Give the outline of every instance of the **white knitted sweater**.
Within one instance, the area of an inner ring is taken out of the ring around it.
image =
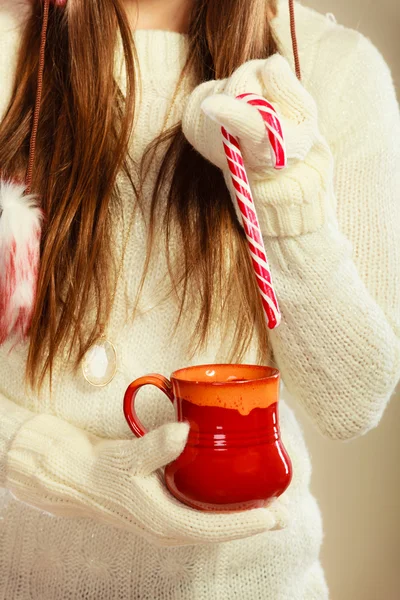
[[[283,397],[290,392],[323,434],[338,440],[357,436],[377,425],[400,376],[400,123],[398,107],[389,70],[378,51],[361,34],[340,26],[313,11],[298,5],[298,32],[304,84],[318,103],[321,130],[335,155],[335,185],[338,226],[324,225],[309,234],[264,236],[283,316],[283,323],[271,336],[273,352],[284,379]],[[159,548],[140,535],[86,518],[55,516],[21,502],[5,490],[0,496],[0,599],[5,600],[207,600],[326,600],[328,593],[319,561],[322,530],[319,509],[309,491],[311,467],[301,430],[283,398],[280,411],[282,438],[293,461],[294,479],[286,494],[291,510],[288,528],[230,542]],[[51,440],[63,435],[67,423],[88,434],[110,439],[132,438],[121,409],[123,394],[130,380],[153,371],[169,376],[174,369],[187,365],[184,326],[171,344],[169,335],[177,307],[171,299],[160,301],[158,294],[166,273],[162,252],[156,257],[140,308],[143,313],[132,323],[126,319],[126,299],[134,297],[144,257],[145,231],[140,219],[133,228],[109,334],[116,345],[120,359],[118,374],[107,388],[91,388],[81,377],[72,375],[66,365],[58,364],[53,396],[25,393],[23,379],[26,346],[8,354],[9,347],[0,348],[0,484],[23,496],[23,489],[36,486],[32,472],[35,456],[33,437],[46,443],[46,415],[51,415]],[[159,131],[187,52],[187,36],[162,30],[139,30],[134,33],[143,76],[143,100],[135,130],[133,152],[136,159]],[[8,101],[13,79],[21,24],[28,4],[5,1],[0,1],[0,118]],[[138,413],[150,429],[172,419],[174,411],[163,395],[148,385],[138,396]],[[225,362],[227,339],[220,335],[190,363]],[[286,2],[282,2],[274,26],[284,54],[292,61]],[[181,119],[185,96],[191,90],[189,80],[172,112],[170,124]],[[243,362],[254,362],[256,354],[255,342]],[[132,198],[127,187],[124,210],[128,216]],[[42,493],[42,507],[48,510],[51,494]],[[62,480],[48,484],[63,495]],[[123,232],[116,231],[116,249],[120,249]],[[265,221],[268,215],[268,205],[259,207]]]

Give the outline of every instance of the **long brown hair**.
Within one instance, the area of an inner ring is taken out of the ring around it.
[[[141,198],[131,172],[137,167],[129,154],[130,135],[135,114],[135,73],[137,57],[131,30],[122,0],[71,0],[64,10],[51,5],[49,15],[42,100],[32,187],[41,200],[46,219],[43,236],[37,298],[30,330],[27,379],[32,386],[41,386],[46,375],[51,373],[56,356],[67,348],[77,366],[90,346],[98,337],[110,314],[116,271],[112,255],[112,236],[111,215],[121,209],[121,195],[116,180],[120,171],[128,178],[139,204]],[[181,240],[181,264],[173,268],[168,257],[172,286],[177,291],[181,283],[178,323],[193,294],[202,301],[198,316],[193,320],[192,355],[205,343],[214,318],[221,310],[223,318],[235,321],[235,335],[228,361],[240,361],[256,332],[258,336],[258,361],[265,362],[269,355],[264,313],[248,253],[244,231],[238,221],[221,171],[192,148],[178,124],[159,136],[147,149],[138,168],[141,173],[149,154],[161,143],[169,142],[152,194],[146,263],[139,288],[139,294],[146,276],[152,250],[163,182],[170,178],[163,219],[167,254],[171,231],[178,232]],[[184,71],[192,69],[197,82],[228,77],[244,61],[267,57],[277,51],[268,18],[276,9],[274,0],[196,0],[193,5],[188,35],[189,51]],[[35,0],[23,31],[13,93],[0,128],[0,164],[2,177],[22,178],[28,161],[30,129],[36,90],[43,2]],[[127,85],[124,95],[114,80],[114,54],[119,35],[122,43]],[[231,305],[237,308],[233,315]]]

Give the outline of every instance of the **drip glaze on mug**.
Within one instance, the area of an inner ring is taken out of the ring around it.
[[[215,365],[211,364],[186,368],[175,371],[171,376],[171,380],[181,399],[202,406],[216,407],[236,410],[242,415],[248,415],[254,408],[267,408],[278,400],[279,382],[279,371],[270,367],[251,365],[235,364]]]

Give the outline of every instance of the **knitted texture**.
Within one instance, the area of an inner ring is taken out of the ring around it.
[[[106,388],[91,388],[79,373],[74,374],[65,360],[56,363],[52,396],[44,389],[39,397],[24,389],[23,376],[28,347],[0,347],[0,483],[12,491],[0,495],[0,599],[29,600],[126,599],[147,600],[327,600],[328,594],[319,562],[322,529],[319,509],[309,490],[311,466],[301,429],[284,399],[289,392],[304,406],[316,427],[333,439],[348,439],[376,426],[399,376],[400,299],[399,204],[399,113],[390,74],[380,54],[365,38],[300,5],[297,10],[299,43],[304,85],[317,103],[319,130],[333,152],[335,173],[333,207],[318,227],[312,218],[303,220],[309,233],[283,235],[280,230],[266,232],[265,241],[283,316],[282,325],[270,335],[274,356],[284,380],[280,412],[281,436],[293,462],[293,480],[276,512],[256,511],[221,519],[186,508],[170,498],[160,482],[160,473],[146,474],[180,451],[182,440],[174,425],[153,432],[147,441],[134,439],[123,417],[122,402],[126,386],[135,378],[154,371],[169,376],[174,369],[191,364],[225,362],[229,347],[229,335],[217,329],[206,349],[187,361],[186,315],[173,339],[171,335],[178,307],[173,297],[163,296],[167,267],[162,247],[155,254],[136,319],[129,320],[129,301],[135,297],[145,255],[145,226],[140,217],[135,221],[108,334],[118,350],[118,373]],[[133,134],[132,155],[136,160],[163,125],[187,51],[187,36],[173,32],[146,30],[134,32],[143,78],[142,98]],[[2,83],[0,118],[9,101],[13,81],[21,8],[8,0],[0,5],[0,72]],[[173,420],[173,407],[159,390],[146,385],[137,396],[137,411],[145,426],[152,430]],[[286,2],[282,2],[274,26],[283,53],[291,62],[291,45]],[[132,204],[132,193],[121,175],[119,184],[124,193],[124,217],[115,229],[115,251],[120,254]],[[170,116],[174,123],[181,120],[193,83],[187,78]],[[272,213],[262,177],[254,194],[258,212]],[[149,193],[158,167],[155,159],[144,192]],[[255,339],[243,362],[255,362],[257,347]]]
[[[276,54],[268,59],[247,61],[228,80],[200,84],[189,97],[182,122],[185,134],[201,154],[223,170],[240,222],[241,218],[221,139],[221,124],[240,139],[243,156],[276,286],[283,319],[282,325],[271,332],[271,343],[286,386],[300,400],[322,432],[334,439],[347,439],[366,432],[379,422],[386,404],[400,376],[399,293],[395,288],[389,305],[377,303],[373,297],[379,277],[385,281],[385,273],[392,273],[394,283],[399,277],[400,212],[398,198],[400,188],[398,170],[400,151],[397,135],[400,131],[398,107],[393,90],[383,98],[381,89],[390,89],[392,77],[381,59],[379,82],[374,72],[366,74],[361,85],[363,95],[368,98],[362,110],[348,116],[344,127],[353,128],[350,140],[339,131],[340,145],[333,158],[331,148],[319,130],[317,105],[304,86],[300,84],[285,58]],[[377,257],[369,266],[369,273],[374,275],[374,284],[369,288],[358,274],[350,240],[343,235],[335,211],[334,164],[337,170],[345,174],[348,185],[345,198],[337,196],[346,221],[354,214],[352,180],[362,192],[363,212],[359,217],[357,245],[371,245],[371,215],[377,211],[391,242],[392,253]],[[280,115],[286,140],[288,159],[288,167],[274,174],[265,125],[259,111],[234,97],[247,91],[268,97]],[[364,40],[358,41],[365,65],[378,60],[376,49]],[[365,177],[371,166],[371,156],[388,171],[385,176],[391,183],[385,190],[380,171],[373,177]],[[355,85],[344,76],[344,84],[348,87]],[[339,141],[333,137],[330,141],[334,150]],[[339,348],[351,348],[350,352],[340,352]]]
[[[187,423],[168,423],[135,440],[103,440],[89,435],[80,429],[54,416],[42,414],[35,417],[25,424],[14,440],[8,452],[7,465],[7,485],[17,493],[19,499],[61,516],[87,516],[146,537],[152,542],[162,546],[176,546],[228,541],[257,534],[272,529],[282,528],[276,508],[247,511],[243,514],[207,514],[189,509],[173,498],[162,483],[162,479],[156,471],[175,459],[182,451],[185,445],[189,428]]]
[[[318,129],[317,107],[313,99],[297,79],[286,59],[278,54],[269,58],[249,61],[239,67],[229,79],[207,82],[199,85],[189,97],[182,120],[183,131],[190,142],[204,157],[223,170],[226,183],[231,193],[238,218],[241,224],[240,212],[235,195],[235,190],[222,143],[221,124],[233,135],[238,137],[252,192],[257,199],[258,217],[262,233],[266,235],[298,235],[318,229],[325,221],[329,202],[329,191],[332,195],[332,155],[327,143],[322,137]],[[278,172],[274,171],[265,123],[256,108],[234,97],[247,91],[265,97],[273,104],[279,115],[282,124],[288,160],[288,168]]]

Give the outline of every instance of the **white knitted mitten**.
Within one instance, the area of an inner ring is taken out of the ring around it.
[[[175,546],[228,541],[251,536],[272,529],[279,529],[285,526],[285,509],[279,510],[280,502],[275,502],[272,507],[227,514],[206,513],[192,509],[182,504],[171,495],[165,486],[162,473],[155,471],[175,459],[183,451],[188,433],[188,425],[184,423],[168,423],[138,439],[126,440],[105,440],[89,435],[82,430],[54,416],[42,414],[27,420],[18,431],[10,446],[7,457],[6,485],[19,499],[56,515],[76,517],[89,517],[114,526],[130,530],[160,546]]]
[[[297,235],[318,229],[326,221],[328,205],[333,205],[333,158],[329,146],[319,132],[317,108],[314,100],[293,73],[287,60],[278,53],[269,58],[252,60],[240,66],[228,79],[202,83],[193,90],[187,102],[182,120],[182,129],[189,142],[208,160],[223,170],[225,180],[233,198],[236,211],[240,224],[241,219],[223,147],[221,125],[233,135],[238,137],[249,181],[253,194],[262,232],[266,235]],[[254,93],[264,97],[273,104],[281,120],[288,158],[288,167],[278,172],[273,168],[269,141],[265,124],[257,108],[235,97],[244,92]]]

